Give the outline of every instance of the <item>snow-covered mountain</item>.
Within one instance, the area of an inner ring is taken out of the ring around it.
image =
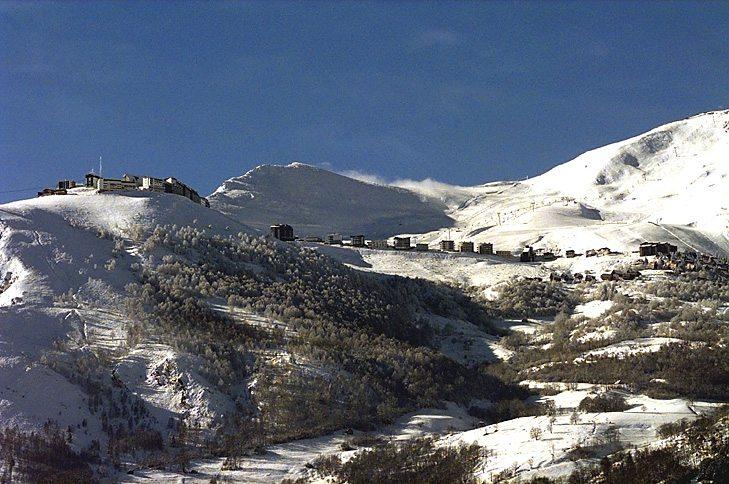
[[[0,426],[38,431],[46,421],[55,421],[76,450],[101,448],[104,461],[133,456],[139,441],[158,453],[155,436],[164,441],[166,458],[175,463],[185,422],[207,439],[215,431],[243,436],[262,410],[273,442],[338,431],[313,440],[291,442],[225,471],[246,482],[304,475],[309,461],[344,449],[342,431],[362,417],[366,427],[401,416],[404,410],[452,400],[445,410],[424,410],[382,431],[391,437],[443,432],[448,426],[467,431],[480,420],[464,414],[469,402],[495,398],[476,376],[479,365],[498,359],[507,361],[517,352],[547,351],[554,343],[549,318],[533,314],[485,319],[483,301],[499,299],[502,288],[520,277],[548,279],[552,272],[605,272],[636,261],[630,255],[566,258],[546,263],[523,264],[499,257],[326,247],[316,244],[286,244],[257,235],[271,223],[290,222],[299,233],[362,232],[371,238],[409,232],[434,243],[445,237],[494,242],[496,249],[518,250],[524,244],[561,249],[614,248],[628,251],[644,240],[668,240],[699,251],[728,253],[729,110],[695,116],[587,153],[531,180],[459,187],[414,182],[393,187],[362,182],[307,165],[263,166],[224,183],[211,197],[212,210],[175,195],[135,191],[108,193],[77,187],[68,194],[0,204]],[[568,364],[601,352],[653,351],[685,337],[669,319],[692,325],[702,315],[720,328],[719,312],[727,313],[721,290],[700,279],[701,288],[713,290],[712,308],[696,309],[696,300],[666,303],[666,314],[635,304],[659,323],[618,331],[624,311],[600,292],[608,285],[598,282],[568,289],[589,301],[574,308],[571,360],[550,362]],[[553,428],[548,417],[527,416],[445,438],[455,442],[478,442],[497,451],[483,473],[509,471],[568,473],[565,456],[588,440],[589,427],[568,417],[587,396],[604,392],[602,381],[555,394],[560,436],[542,440],[531,436],[530,427]],[[696,414],[696,404],[681,399],[662,401],[627,392],[637,411],[582,414],[596,429],[616,425],[624,429],[623,443],[641,445],[654,441],[658,425]],[[439,286],[427,280],[477,286],[484,299],[475,303],[457,288]],[[624,294],[639,293],[659,279],[621,281]],[[195,464],[209,479],[222,472],[223,458]],[[184,475],[184,467],[167,463],[170,472],[151,475],[162,482]],[[508,342],[495,336],[496,326],[524,333]],[[414,276],[410,279],[372,276],[364,272]],[[323,253],[361,270],[354,271],[323,257]],[[519,440],[522,451],[515,454],[507,444]],[[256,444],[240,438],[247,453]],[[522,369],[528,373],[550,365]]]
[[[367,183],[302,163],[293,163],[286,166],[262,165],[241,176],[226,181],[209,198],[212,207],[228,215],[260,229],[266,229],[274,223],[287,223],[293,226],[298,235],[322,235],[332,232],[338,232],[346,235],[364,233],[371,237],[383,237],[405,232],[424,232],[451,225],[452,221],[444,212],[447,206],[442,202],[402,188]]]
[[[415,234],[419,241],[435,243],[445,238],[493,242],[496,249],[517,251],[527,244],[562,251],[566,249],[585,250],[604,246],[624,251],[634,250],[640,242],[654,240],[670,241],[682,247],[710,253],[729,253],[729,110],[705,113],[664,125],[630,139],[589,151],[531,180],[494,182],[472,187],[454,187],[432,181],[400,183],[393,187],[363,182],[321,169],[297,163],[286,166],[260,166],[241,176],[227,181],[210,196],[212,206],[238,220],[260,228],[279,222],[290,222],[301,235],[332,232],[363,233],[369,238],[402,234]]]
[[[252,446],[257,439],[280,441],[351,426],[356,422],[376,422],[437,402],[441,398],[456,402],[466,388],[479,399],[490,397],[491,386],[475,384],[473,363],[495,359],[496,330],[485,317],[485,311],[456,290],[421,281],[373,276],[349,268],[312,250],[260,236],[257,230],[175,194],[134,191],[105,192],[79,186],[66,194],[0,204],[0,432],[9,426],[27,432],[56,427],[76,451],[100,452],[103,473],[110,472],[115,458],[140,459],[151,453],[173,464],[180,432],[188,425],[195,428],[195,438],[210,439],[216,431],[240,442],[216,439],[219,445]],[[463,324],[484,346],[466,356],[444,347],[423,322],[430,319],[441,325]],[[322,406],[313,420],[299,409],[308,405]],[[0,475],[6,470],[8,458],[2,457]],[[430,387],[438,400],[419,389]]]
[[[254,234],[256,230],[182,197],[149,192],[131,192],[97,194],[94,189],[76,188],[71,195],[35,198],[0,205],[0,274],[13,273],[13,282],[0,296],[0,307],[8,305],[13,297],[36,298],[47,293],[61,293],[85,283],[89,277],[104,275],[104,279],[110,279],[103,266],[112,256],[108,240],[114,237],[129,238],[140,232],[148,231],[158,225],[196,226],[212,233],[233,233],[241,231]]]
[[[637,219],[686,225],[720,231],[726,229],[725,222],[729,213],[729,177],[729,110],[702,114],[662,126],[630,139],[590,151],[526,183],[534,190],[547,194],[551,192],[565,194],[599,209],[605,221],[623,221],[633,213]]]
[[[587,152],[535,178],[522,182],[504,182],[485,185],[483,192],[449,213],[457,222],[457,237],[492,242],[508,250],[515,250],[528,244],[559,249],[571,248],[581,250],[605,246],[627,251],[643,240],[669,240],[681,246],[711,253],[727,253],[729,245],[729,111],[718,111],[698,115],[662,126],[635,137]],[[445,232],[430,234],[431,241],[442,238]]]
[[[180,196],[157,193],[130,192],[99,194],[94,190],[78,188],[68,195],[37,198],[0,205],[0,398],[0,422],[5,426],[35,429],[48,420],[76,429],[74,440],[81,448],[103,435],[100,414],[92,412],[88,388],[49,364],[48,355],[59,349],[63,359],[69,348],[90,354],[116,354],[124,345],[126,330],[131,322],[123,303],[126,285],[135,281],[131,267],[137,261],[134,240],[158,224],[196,227],[220,234],[257,231]],[[224,407],[213,409],[211,404],[216,398],[196,372],[194,359],[181,357],[165,343],[140,347],[117,361],[117,371],[135,392],[154,402],[152,418],[164,423],[173,412],[193,409],[203,418],[211,418]],[[179,404],[179,395],[145,381],[147,369],[158,365],[179,368],[196,392],[209,394],[204,397],[196,394],[192,407]],[[74,294],[78,302],[57,300],[65,294]],[[66,363],[71,369],[74,363],[69,359]]]

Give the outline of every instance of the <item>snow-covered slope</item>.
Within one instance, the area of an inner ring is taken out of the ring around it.
[[[643,241],[663,240],[675,243],[681,247],[709,253],[729,253],[729,110],[702,114],[664,125],[630,139],[589,151],[533,179],[520,182],[497,182],[471,187],[450,186],[430,180],[422,182],[396,182],[397,188],[363,182],[300,163],[283,166],[260,166],[242,176],[227,181],[210,196],[212,205],[230,216],[259,228],[280,222],[291,223],[299,234],[323,234],[328,232],[363,233],[369,238],[405,234],[417,235],[419,242],[436,243],[444,238],[492,242],[497,250],[519,251],[525,244],[561,251],[572,248],[578,251],[607,246],[622,251],[632,251]]]
[[[667,240],[705,252],[729,252],[726,178],[729,171],[729,111],[696,116],[585,154],[527,182],[499,182],[473,187],[424,186],[415,183],[407,189],[365,183],[302,164],[260,167],[239,178],[227,181],[210,199],[225,214],[174,195],[136,192],[102,193],[80,187],[69,194],[0,204],[0,424],[35,430],[49,419],[73,431],[73,444],[82,449],[96,438],[106,449],[107,415],[94,406],[93,391],[103,390],[110,409],[131,407],[138,397],[149,412],[136,416],[136,424],[169,430],[170,418],[182,416],[203,428],[216,426],[234,408],[251,404],[237,386],[226,394],[205,375],[200,355],[186,352],[158,334],[131,346],[127,341],[135,323],[127,310],[127,284],[140,280],[134,266],[143,262],[138,236],[159,224],[196,227],[212,234],[250,233],[276,222],[291,222],[299,233],[363,232],[370,238],[408,232],[417,234],[418,242],[450,238],[493,242],[496,249],[517,250],[525,244],[562,249],[611,248],[628,251],[644,240]],[[624,256],[563,258],[549,263],[524,264],[494,256],[359,249],[310,245],[359,269],[483,287],[487,297],[497,285],[516,276],[547,278],[553,270],[601,273],[631,258]],[[559,456],[587,434],[588,426],[558,417],[559,440],[527,440],[529,426],[547,426],[543,417],[530,417],[452,436],[451,442],[478,442],[501,450],[485,472],[498,472],[515,465],[526,473],[541,469],[563,474]],[[452,360],[470,365],[509,357],[512,351],[468,321],[423,314],[437,330],[439,351]],[[626,443],[642,444],[655,438],[655,425],[689,415],[683,408],[674,413],[669,407],[647,427],[641,427],[646,416],[626,411],[614,416],[590,415],[590,429],[612,422],[625,429]],[[675,339],[673,334],[651,333],[631,341],[606,341],[604,348],[581,352],[579,358],[591,360],[597,355],[649,351]],[[208,304],[240,323],[263,327],[272,321],[217,300]],[[580,305],[579,315],[599,318],[613,303],[600,300]],[[596,333],[615,335],[614,328],[584,324],[584,338]],[[283,352],[272,352],[265,357],[300,365],[308,363]],[[508,452],[509,441],[520,441],[524,452]],[[147,253],[147,262],[169,256],[169,252]],[[94,363],[103,360],[107,373],[94,375]],[[124,424],[126,415],[120,411],[111,424]],[[264,480],[271,480],[265,469],[253,472]],[[93,375],[95,387],[78,375]]]
[[[59,351],[62,362],[69,345],[79,353],[98,354],[101,350],[114,354],[123,346],[129,321],[123,302],[125,285],[135,280],[130,268],[135,261],[133,240],[137,231],[148,231],[158,224],[192,225],[214,233],[244,232],[255,233],[252,229],[178,195],[133,192],[105,193],[79,188],[67,195],[38,198],[0,205],[0,281],[8,281],[0,287],[0,420],[3,426],[16,425],[23,429],[35,429],[51,418],[63,428],[75,428],[74,440],[81,448],[94,439],[104,440],[99,413],[90,412],[90,400],[82,385],[63,375],[62,369],[46,363],[48,354]],[[154,381],[145,381],[144,377],[158,367],[175,368],[167,374],[182,374],[192,388],[210,390],[196,372],[197,363],[188,355],[181,355],[164,344],[143,346],[118,360],[118,375],[127,388],[149,401],[155,412],[149,417],[164,426],[172,412],[179,412],[179,392],[162,389]],[[226,402],[216,401],[216,395],[198,396],[192,390],[187,396],[193,411],[203,420],[224,409]],[[82,296],[84,302],[58,300],[69,291]]]
[[[0,205],[0,274],[12,272],[14,283],[0,295],[0,306],[8,304],[14,296],[39,298],[47,292],[58,294],[84,283],[88,277],[105,273],[103,266],[111,256],[109,237],[113,236],[125,238],[133,237],[135,232],[150,230],[157,225],[192,225],[213,233],[255,233],[256,230],[180,196],[158,193],[142,192],[98,193],[94,190],[80,188],[72,190],[70,195],[35,198]]]
[[[563,194],[600,209],[605,220],[624,221],[629,213],[650,221],[694,226],[712,230],[724,230],[728,211],[729,194],[727,190],[729,170],[729,111],[703,114],[662,126],[630,139],[590,151],[530,181],[526,184],[538,192]]]
[[[494,242],[497,248],[514,251],[527,244],[545,248],[582,250],[606,246],[621,250],[634,250],[637,244],[646,240],[668,240],[684,247],[711,253],[727,253],[729,218],[729,110],[698,115],[665,125],[630,139],[590,151],[535,178],[524,182],[504,182],[485,185],[486,190],[449,213],[458,222],[452,238]],[[445,231],[429,234],[428,239],[434,241],[445,237]]]
[[[364,233],[371,237],[384,237],[403,232],[423,232],[451,225],[452,221],[444,212],[446,205],[441,201],[423,196],[402,188],[379,185],[364,182],[301,163],[293,163],[286,166],[262,165],[241,176],[226,181],[209,198],[212,207],[226,214],[260,229],[266,229],[273,223],[287,223],[293,226],[298,235],[321,235],[331,232],[339,232],[345,235]]]
[[[310,252],[284,243],[237,233],[256,230],[177,195],[133,191],[106,193],[80,187],[66,194],[0,204],[0,428],[16,426],[23,431],[35,431],[54,421],[78,450],[98,446],[104,452],[128,438],[155,435],[169,444],[180,424],[190,425],[207,438],[234,419],[253,415],[269,390],[288,384],[298,371],[329,375],[339,367],[289,352],[294,345],[275,347],[275,343],[298,333],[291,319],[281,323],[254,306],[235,307],[233,295],[198,291],[208,276],[213,284],[242,273],[251,287],[270,288],[275,278],[302,273],[297,281],[312,295],[325,284],[310,279],[317,269],[330,274],[337,286],[362,283],[364,278]],[[497,358],[501,348],[486,329],[464,319],[437,318],[424,309],[417,317],[433,317],[436,325],[458,327],[458,334],[439,344],[442,354],[463,367]],[[206,335],[218,336],[234,324],[241,333],[232,332],[254,348],[238,344],[225,354],[242,367],[255,358],[256,370],[264,366],[289,378],[264,385],[269,374],[236,373],[230,384],[221,379],[229,374],[209,370],[229,360],[211,353],[216,346],[204,342]],[[484,344],[462,355],[458,348],[474,337]],[[356,306],[355,297],[330,296],[340,304]],[[194,282],[180,280],[182,266],[194,272]],[[388,316],[382,324],[394,326],[402,324]],[[348,342],[339,354],[359,347]],[[374,284],[361,293],[372,294],[378,290]],[[171,307],[182,300],[185,309]],[[233,237],[210,238],[210,233]],[[214,329],[203,325],[215,320]],[[243,260],[247,247],[252,255]],[[173,227],[154,229],[157,224]]]

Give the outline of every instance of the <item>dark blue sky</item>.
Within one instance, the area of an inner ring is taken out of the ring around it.
[[[0,3],[0,193],[0,202],[34,195],[30,192],[8,194],[7,190],[42,187],[62,177],[80,178],[103,155],[106,175],[120,175],[123,171],[177,176],[208,194],[223,180],[262,163],[308,162],[340,171],[357,170],[390,178],[432,178],[461,185],[533,176],[588,149],[616,141],[681,117],[729,105],[729,2],[439,3],[276,3],[141,3]]]

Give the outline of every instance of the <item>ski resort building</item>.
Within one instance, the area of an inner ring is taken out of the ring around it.
[[[440,250],[443,251],[455,251],[455,244],[453,240],[443,240],[441,241],[440,242]]]
[[[351,245],[354,247],[365,247],[365,236],[360,234],[358,235],[352,235],[351,238]]]
[[[407,250],[411,249],[411,238],[409,237],[394,237],[394,248],[400,250]]]
[[[96,188],[97,184],[97,180],[101,178],[100,176],[95,174],[96,173],[90,172],[92,173],[88,173],[85,175],[86,183],[85,181],[85,186],[91,188]]]
[[[382,250],[390,248],[389,247],[387,240],[373,240],[369,242],[369,248],[372,249],[378,249]]]
[[[46,188],[41,191],[37,192],[37,196],[40,197],[54,195],[66,195],[68,191],[64,188],[53,189],[51,188]]]
[[[535,260],[535,254],[533,248],[530,246],[526,246],[528,247],[525,247],[520,256],[520,261],[523,262],[534,262]]]
[[[341,234],[335,233],[330,233],[325,236],[325,243],[331,245],[342,245],[343,239]]]
[[[175,178],[171,177],[164,180],[165,193],[172,193],[186,197],[197,203],[207,205],[207,199],[203,203],[203,198],[193,189]]]
[[[474,243],[472,242],[464,241],[460,243],[459,247],[459,251],[462,252],[474,252]]]
[[[416,243],[416,251],[423,252],[427,252],[429,249],[429,244],[425,243]]]
[[[134,182],[138,187],[141,186],[142,181],[142,177],[130,174],[125,173],[122,177],[122,180],[130,182]]]
[[[607,247],[604,247],[597,250],[597,255],[600,256],[607,256],[611,254],[611,249]]]
[[[72,180],[59,180],[57,184],[57,188],[45,188],[37,193],[37,196],[40,197],[54,195],[66,195],[68,189],[75,188],[76,186],[76,182]]]
[[[111,179],[99,178],[96,182],[96,186],[97,190],[102,191],[130,190],[135,190],[139,187],[135,181],[130,181],[122,179]]]
[[[278,224],[270,226],[270,235],[277,239],[284,241],[294,241],[294,234],[293,227],[287,224]]]
[[[663,243],[648,242],[640,244],[639,249],[639,255],[642,257],[659,255],[663,254],[668,255],[677,252],[677,246],[669,243]]]
[[[201,196],[193,189],[175,178],[170,177],[165,180],[147,176],[139,176],[130,174],[126,174],[120,179],[104,178],[94,173],[89,173],[85,175],[86,183],[86,187],[94,188],[100,191],[133,190],[142,190],[176,194],[187,198],[196,203],[209,207],[209,203],[207,199]]]
[[[146,190],[160,192],[165,192],[165,181],[161,179],[156,178],[147,176],[143,176],[142,179],[142,184],[141,186],[143,190]]]
[[[493,255],[493,244],[491,243],[480,243],[478,246],[478,253],[484,255]]]

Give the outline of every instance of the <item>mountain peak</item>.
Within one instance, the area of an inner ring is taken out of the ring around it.
[[[269,173],[283,173],[288,171],[293,173],[293,170],[298,170],[299,175],[303,171],[308,170],[314,172],[325,172],[332,173],[320,168],[312,165],[295,161],[288,164],[265,163],[258,165],[241,175],[228,179],[233,181]]]
[[[247,221],[257,228],[265,229],[275,221],[284,221],[292,225],[299,234],[323,235],[330,232],[362,233],[370,237],[383,237],[404,232],[423,232],[451,225],[452,221],[445,213],[443,204],[402,188],[371,184],[304,163],[295,162],[287,165],[262,165],[249,171],[244,175],[227,180],[209,197],[211,206],[230,216]]]
[[[287,167],[285,168],[301,168],[319,170],[321,169],[319,168],[309,164],[301,163],[303,162],[294,161],[285,166]]]

